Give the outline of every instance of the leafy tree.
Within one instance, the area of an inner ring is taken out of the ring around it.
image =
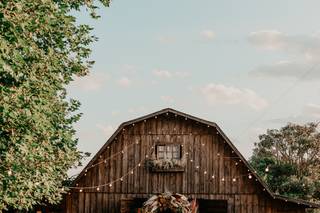
[[[93,62],[88,60],[90,53],[89,44],[97,39],[91,35],[91,26],[76,24],[76,18],[69,12],[86,8],[93,18],[98,18],[96,11],[97,7],[93,0],[0,0],[0,30],[1,34],[0,41],[0,211],[7,209],[16,209],[23,210],[30,209],[34,204],[50,203],[55,204],[61,199],[63,191],[62,182],[67,176],[67,170],[81,159],[83,153],[77,150],[77,140],[74,135],[75,131],[72,125],[80,118],[80,114],[76,112],[79,107],[79,102],[75,100],[67,100],[65,86],[71,82],[74,76],[82,76],[86,75]],[[103,6],[108,6],[110,0],[100,0]]]
[[[279,129],[267,130],[266,134],[259,135],[260,142],[256,143],[250,162],[257,171],[260,176],[266,181],[272,190],[276,193],[293,197],[311,200],[315,201],[320,199],[320,147],[320,133],[317,128],[319,124],[311,123],[305,125],[289,124]]]

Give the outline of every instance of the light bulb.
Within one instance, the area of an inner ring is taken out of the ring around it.
[[[252,179],[252,175],[250,173],[248,176],[249,179]]]
[[[213,175],[210,177],[213,179],[216,177]]]
[[[98,191],[101,189],[98,187],[95,189]]]

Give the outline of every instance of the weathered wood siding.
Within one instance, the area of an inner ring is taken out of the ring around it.
[[[201,199],[228,200],[228,212],[255,213],[265,213],[304,212],[303,208],[285,201],[273,200],[257,180],[248,178],[248,169],[238,158],[230,159],[224,159],[224,157],[237,157],[216,129],[195,121],[169,113],[142,121],[126,127],[119,133],[114,141],[110,143],[101,155],[99,160],[105,159],[122,150],[125,152],[97,166],[87,170],[86,176],[82,176],[77,182],[78,186],[89,186],[105,184],[122,176],[133,169],[138,163],[144,159],[151,147],[158,142],[165,143],[178,143],[183,145],[183,152],[189,152],[189,158],[184,172],[160,173],[149,172],[144,163],[122,181],[114,182],[112,186],[100,187],[99,192],[95,189],[79,191],[74,189],[66,199],[67,212],[91,213],[108,212],[120,212],[120,199],[125,198],[147,198],[152,194],[161,193],[167,190],[184,194],[189,197]],[[234,183],[231,178],[235,176],[239,177]],[[215,179],[210,178],[214,173]],[[226,181],[220,181],[224,177]]]

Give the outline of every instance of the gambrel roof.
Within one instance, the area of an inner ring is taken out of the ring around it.
[[[257,173],[244,157],[242,155],[227,136],[225,134],[216,123],[199,118],[179,111],[170,108],[166,108],[159,111],[125,122],[121,124],[118,128],[91,160],[87,165],[75,179],[72,184],[74,186],[79,179],[84,175],[86,170],[90,168],[103,152],[107,147],[117,136],[121,131],[123,129],[132,124],[139,122],[158,116],[165,114],[170,113],[207,125],[216,129],[216,130],[223,138],[230,147],[245,165],[248,169],[248,170],[264,188],[269,195],[274,199],[276,199],[297,204],[302,205],[309,208],[320,208],[320,204],[309,202],[304,200],[296,199],[291,198],[276,194],[271,191],[267,185],[257,174]]]

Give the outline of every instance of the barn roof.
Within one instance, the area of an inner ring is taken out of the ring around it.
[[[282,200],[286,202],[289,202],[305,206],[311,208],[320,208],[320,204],[313,203],[305,200],[291,198],[276,194],[271,191],[266,183],[258,176],[256,171],[253,168],[238,150],[231,141],[220,128],[216,123],[199,118],[170,108],[166,108],[161,110],[141,117],[127,121],[121,124],[118,128],[107,141],[103,146],[90,161],[77,177],[75,179],[71,185],[75,185],[78,180],[83,176],[86,170],[90,168],[99,157],[102,153],[107,147],[116,137],[121,131],[124,128],[135,123],[157,116],[168,113],[172,113],[178,116],[181,116],[215,128],[220,135],[224,138],[227,143],[231,148],[238,156],[247,167],[248,169],[256,179],[265,189],[270,196],[274,199]]]

